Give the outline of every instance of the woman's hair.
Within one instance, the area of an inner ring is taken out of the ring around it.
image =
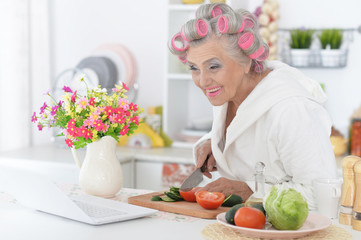
[[[230,57],[242,64],[246,64],[252,61],[251,69],[259,73],[263,72],[264,68],[264,62],[267,58],[269,53],[269,47],[263,40],[260,35],[258,29],[258,22],[255,16],[249,12],[243,9],[234,10],[228,5],[222,3],[203,4],[196,10],[196,18],[188,21],[182,26],[180,31],[173,36],[169,42],[169,48],[172,54],[176,55],[183,63],[187,63],[187,50],[189,46],[195,46],[203,43],[211,37],[216,36],[223,40],[225,49],[229,53]]]

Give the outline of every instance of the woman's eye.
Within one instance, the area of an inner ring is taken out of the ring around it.
[[[217,69],[221,66],[217,65],[214,65],[210,66],[211,71],[212,70]]]
[[[189,68],[189,70],[193,71],[198,69],[196,68],[192,65],[190,65]]]

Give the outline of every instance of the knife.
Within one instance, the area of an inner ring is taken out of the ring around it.
[[[200,183],[202,182],[203,178],[203,172],[205,172],[207,168],[208,159],[208,155],[207,158],[203,164],[201,168],[198,168],[190,175],[185,179],[180,188],[180,190],[184,191],[185,192],[192,190],[195,187]]]

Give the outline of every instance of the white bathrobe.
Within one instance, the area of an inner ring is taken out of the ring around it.
[[[316,178],[329,178],[336,177],[337,173],[334,153],[329,139],[331,131],[332,122],[327,112],[323,107],[326,97],[319,84],[302,74],[299,70],[277,61],[271,61],[266,64],[272,71],[263,79],[240,105],[234,118],[227,129],[226,136],[226,142],[224,142],[225,122],[228,103],[213,108],[213,124],[211,132],[203,137],[196,143],[195,147],[205,140],[211,138],[212,151],[215,158],[217,168],[221,176],[234,180],[245,181],[253,191],[255,187],[254,176],[254,167],[257,162],[262,161],[266,166],[265,170],[266,192],[275,184],[279,183],[295,189],[305,197],[311,210],[316,208],[311,181]]]

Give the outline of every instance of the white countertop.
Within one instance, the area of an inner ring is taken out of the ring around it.
[[[151,217],[147,217],[121,222],[98,226],[94,226],[52,215],[26,208],[17,202],[13,200],[11,196],[0,192],[0,224],[1,228],[0,235],[0,239],[23,240],[63,240],[67,239],[82,240],[97,240],[104,239],[108,240],[131,239],[137,240],[150,239],[166,240],[170,239],[175,240],[182,240],[186,239],[190,240],[203,239],[201,232],[206,225],[218,222],[215,220],[201,219],[182,215],[164,212],[160,211]],[[332,223],[343,228],[353,236],[353,239],[361,239],[361,232],[353,230],[351,226],[340,225],[336,218]]]

